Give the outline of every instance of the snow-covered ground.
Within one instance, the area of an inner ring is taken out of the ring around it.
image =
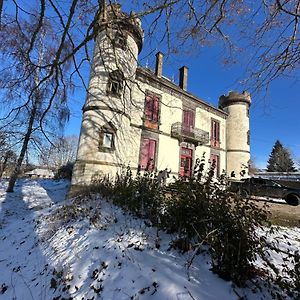
[[[64,221],[65,214],[78,213],[69,200],[65,200],[68,185],[66,181],[39,180],[19,180],[14,193],[5,194],[6,181],[0,182],[0,299],[103,299],[107,300],[138,299],[174,299],[178,300],[189,299],[205,300],[216,299],[239,299],[239,295],[252,299],[273,299],[266,293],[264,297],[262,292],[253,293],[251,289],[235,289],[231,282],[225,282],[210,271],[210,261],[208,256],[200,255],[196,257],[190,268],[186,268],[193,253],[180,254],[177,250],[169,248],[173,237],[149,226],[147,222],[132,217],[105,200],[93,201],[93,207],[89,208],[89,200],[86,200],[85,210],[90,210],[89,219],[83,217],[66,225]],[[293,229],[283,229],[277,235],[284,251],[299,249],[300,244],[298,227]],[[277,264],[281,259],[280,254],[273,255],[272,260]],[[70,205],[64,209],[63,204]]]

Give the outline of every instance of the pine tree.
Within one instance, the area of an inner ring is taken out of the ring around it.
[[[270,154],[267,166],[267,171],[270,172],[295,172],[296,170],[294,166],[294,163],[291,157],[291,155],[288,149],[284,147],[283,146],[279,140],[277,140],[274,145],[271,154]]]

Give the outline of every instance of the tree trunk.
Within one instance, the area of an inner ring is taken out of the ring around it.
[[[1,23],[1,19],[3,7],[3,0],[0,0],[0,25]]]
[[[36,114],[37,110],[37,105],[38,99],[36,99],[33,104],[33,108],[32,108],[29,120],[28,125],[27,131],[25,135],[22,147],[17,163],[11,176],[9,180],[8,188],[7,188],[6,192],[13,192],[16,181],[19,175],[22,164],[26,153],[31,135]]]
[[[4,160],[0,169],[0,178],[2,178],[4,171],[5,171],[8,159],[8,155],[7,152],[4,158]]]

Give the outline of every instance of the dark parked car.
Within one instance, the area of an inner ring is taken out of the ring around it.
[[[257,196],[284,199],[289,205],[293,205],[295,206],[300,204],[300,189],[288,187],[271,180],[260,178],[248,178],[238,182],[232,182],[231,186],[232,192],[239,192],[242,196],[246,197],[253,196]]]

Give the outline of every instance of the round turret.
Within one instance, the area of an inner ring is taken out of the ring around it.
[[[251,104],[251,98],[249,93],[245,91],[240,93],[233,91],[226,95],[222,95],[219,99],[219,107],[229,114],[226,121],[226,136],[227,158],[227,173],[229,176],[234,175],[238,179],[241,177],[248,176],[248,170],[250,158],[250,138],[249,115],[249,108]]]
[[[143,30],[141,26],[141,21],[132,11],[129,15],[121,11],[121,4],[112,4],[107,6],[104,10],[99,13],[99,18],[96,27],[96,32],[100,32],[108,28],[114,29],[114,30],[126,32],[131,34],[135,41],[138,46],[139,52],[142,50],[143,42]]]
[[[81,184],[89,184],[97,174],[110,174],[114,175],[119,172],[121,167],[127,164],[126,158],[128,157],[127,153],[130,140],[130,119],[132,103],[132,92],[134,85],[137,65],[138,53],[141,51],[143,43],[143,33],[140,20],[133,14],[129,15],[121,11],[121,6],[117,4],[107,5],[99,14],[98,21],[95,27],[96,36],[94,52],[86,101],[83,110],[83,117],[77,155],[72,181],[72,185]]]
[[[219,98],[219,106],[222,110],[223,109],[229,105],[238,104],[244,103],[247,104],[249,108],[251,104],[251,97],[249,92],[245,91],[244,90],[241,94],[235,91],[230,91],[228,95],[229,96],[223,95]]]

